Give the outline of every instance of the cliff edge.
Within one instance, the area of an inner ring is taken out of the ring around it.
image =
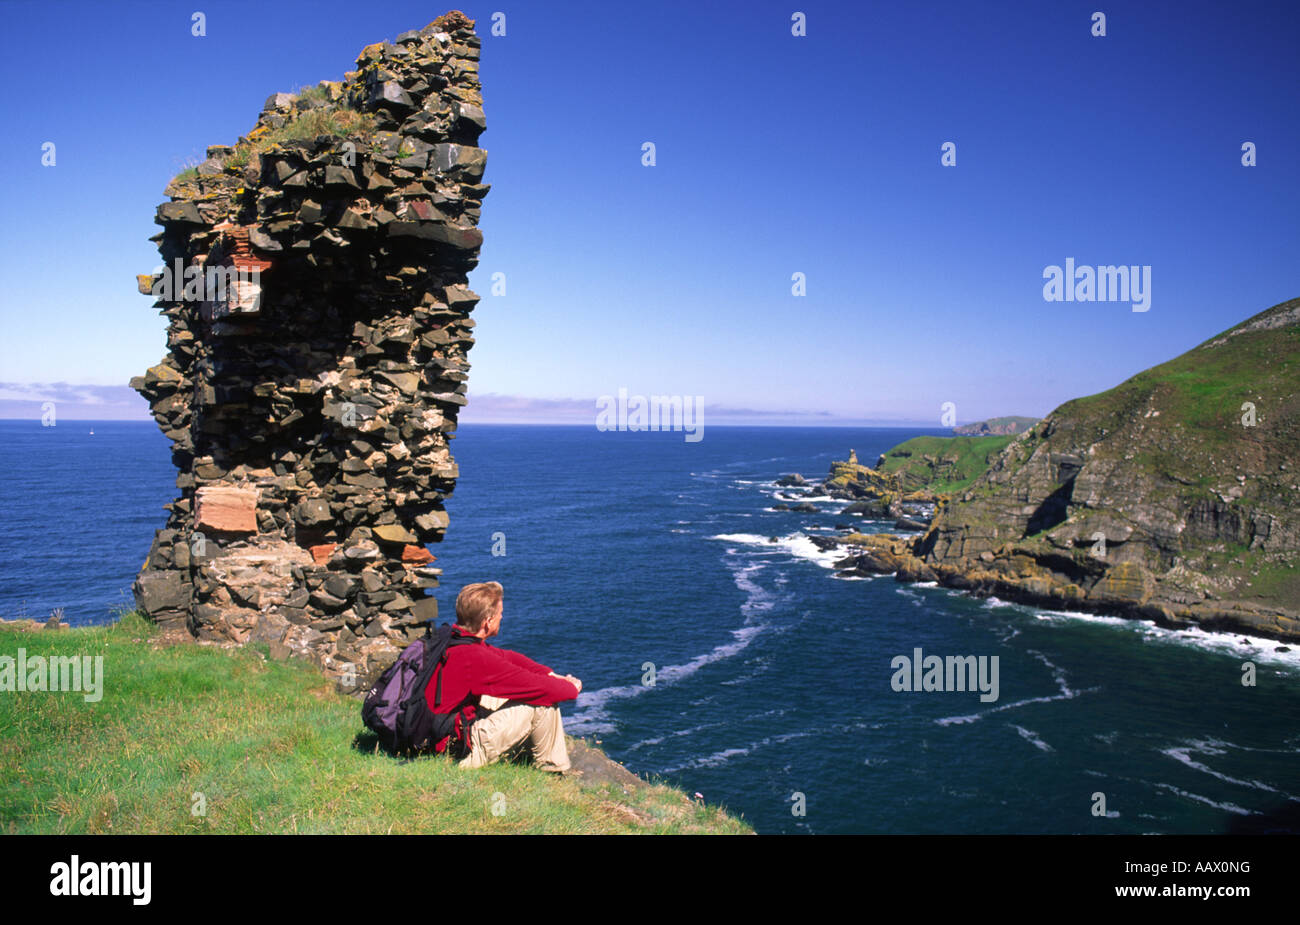
[[[1300,522],[1295,515],[1300,479],[1300,302],[1299,298],[1274,306],[1174,359],[1136,375],[1107,392],[1067,402],[1006,446],[969,488],[938,509],[928,531],[913,547],[920,567],[948,584],[1060,607],[1115,611],[1168,623],[1242,630],[1284,639],[1300,639]]]

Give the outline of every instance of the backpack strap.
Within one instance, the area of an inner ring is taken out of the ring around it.
[[[472,644],[478,641],[475,637],[465,637],[451,632],[446,645],[438,661],[434,705],[435,710],[441,703],[443,669],[447,660],[448,649],[458,645]]]

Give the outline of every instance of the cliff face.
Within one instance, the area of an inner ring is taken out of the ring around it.
[[[938,510],[929,530],[911,551],[922,561],[905,567],[899,577],[937,578],[950,585],[1053,606],[1081,607],[1155,618],[1164,623],[1239,629],[1290,639],[1300,638],[1300,524],[1297,514],[1300,455],[1300,299],[1266,311],[1177,358],[1138,375],[1107,392],[1066,403],[1008,445],[968,489]]]
[[[997,435],[1002,436],[1019,434],[1030,428],[1039,419],[1020,416],[1006,416],[954,427],[952,431],[954,435],[963,436],[984,436]]]
[[[428,591],[439,583],[426,543],[439,541],[448,522],[443,504],[459,474],[448,447],[464,397],[475,296],[465,276],[477,263],[485,152],[475,144],[485,126],[477,70],[479,41],[465,16],[452,12],[424,28],[364,49],[346,80],[270,98],[253,129],[234,146],[208,148],[208,160],[172,181],[156,217],[163,271],[140,280],[168,320],[168,356],[131,384],[149,400],[155,420],[171,440],[179,493],[133,590],[140,609],[177,635],[217,642],[266,641],[277,655],[298,654],[317,662],[346,689],[362,689],[438,609]]]

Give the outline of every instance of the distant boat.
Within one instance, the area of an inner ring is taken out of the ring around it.
[[[93,427],[88,434],[93,436],[94,434]]]

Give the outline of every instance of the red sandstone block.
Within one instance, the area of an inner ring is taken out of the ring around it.
[[[424,546],[412,545],[404,545],[401,556],[401,561],[406,564],[423,565],[436,559]]]
[[[324,564],[330,557],[339,544],[336,543],[328,543],[324,544],[310,546],[309,550],[316,565]]]
[[[256,489],[247,489],[230,486],[205,486],[197,490],[195,497],[195,525],[198,530],[235,533],[256,533],[258,528],[256,514],[258,494]]]

